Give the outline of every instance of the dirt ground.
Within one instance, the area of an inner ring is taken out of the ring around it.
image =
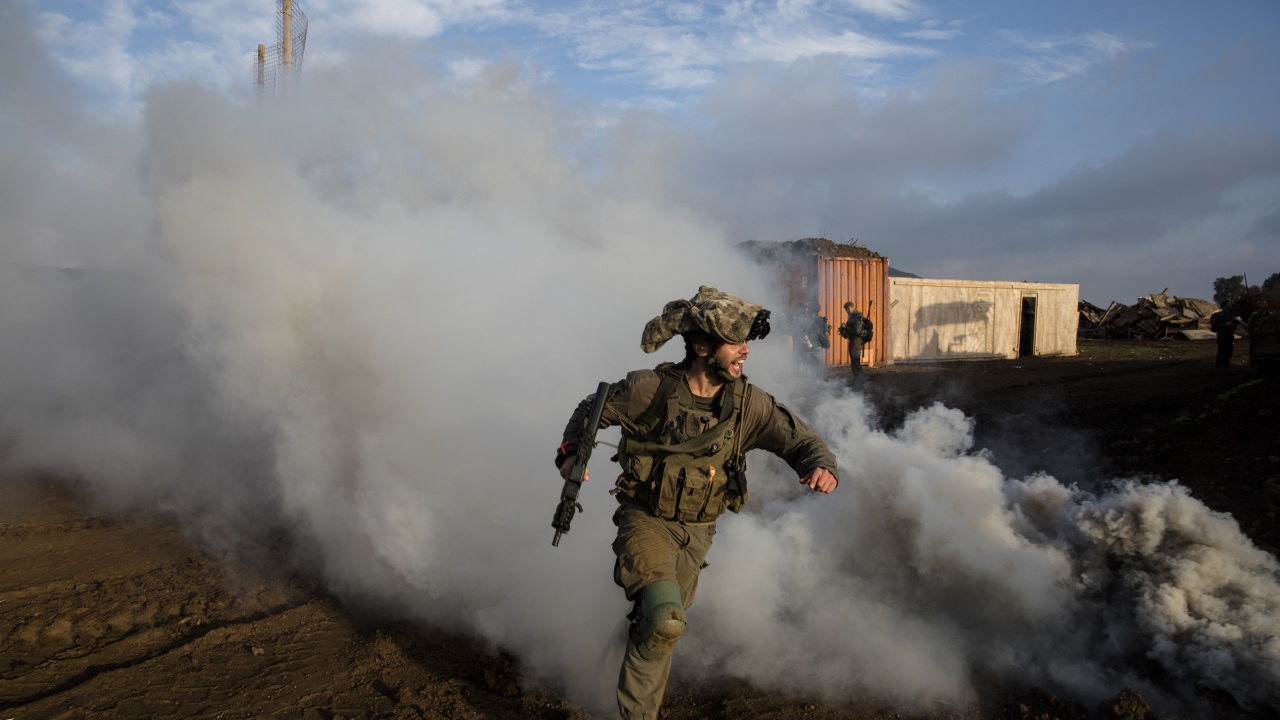
[[[212,553],[183,537],[162,515],[105,512],[87,506],[73,485],[48,477],[20,477],[0,476],[0,720],[48,718],[397,718],[586,718],[582,710],[553,691],[525,681],[513,659],[470,638],[383,621],[337,601],[305,579]],[[1212,508],[1232,513],[1255,542],[1275,554],[1280,542],[1275,515],[1280,508],[1280,377],[1254,377],[1243,364],[1248,344],[1238,348],[1232,374],[1213,373],[1213,343],[1166,341],[1082,341],[1078,357],[886,367],[868,371],[864,385],[889,428],[909,409],[939,398],[977,418],[978,446],[989,447],[1008,476],[1039,468],[1082,487],[1109,477],[1140,475],[1181,481]],[[671,720],[761,718],[859,718],[1151,718],[1140,697],[1120,695],[1107,707],[1083,707],[1035,688],[993,687],[981,706],[908,713],[896,708],[825,705],[814,700],[766,693],[731,679],[714,685],[681,683],[678,666],[662,716]],[[1216,696],[1216,717],[1259,718]],[[832,375],[847,381],[847,369]]]

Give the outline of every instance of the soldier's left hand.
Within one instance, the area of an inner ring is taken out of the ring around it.
[[[800,483],[807,486],[816,491],[827,493],[831,492],[838,486],[838,480],[833,474],[824,468],[815,468],[799,480]]]

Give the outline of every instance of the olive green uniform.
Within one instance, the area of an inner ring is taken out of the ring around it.
[[[618,686],[618,706],[624,720],[657,718],[671,663],[671,653],[647,660],[636,626],[645,589],[656,582],[677,583],[684,608],[692,606],[699,574],[715,533],[715,520],[727,510],[737,512],[746,504],[745,451],[758,447],[781,457],[802,477],[818,467],[837,475],[835,458],[817,434],[772,397],[742,379],[725,385],[714,399],[695,397],[685,381],[682,365],[662,364],[654,370],[635,371],[611,386],[600,427],[621,426],[623,440],[615,460],[623,467],[614,491],[620,505],[613,518],[619,530],[613,545],[616,557],[614,579],[637,606],[630,617],[633,623]],[[595,395],[582,400],[569,421],[557,463],[574,454]]]
[[[1236,318],[1230,311],[1223,309],[1212,314],[1210,318],[1210,329],[1215,333],[1217,349],[1215,366],[1218,373],[1223,374],[1229,372],[1230,364],[1234,350],[1235,334],[1238,328],[1238,322]]]
[[[872,322],[856,309],[847,309],[848,317],[839,329],[841,336],[847,339],[851,371],[854,376],[862,375],[861,357],[864,344],[870,340],[872,331]]]

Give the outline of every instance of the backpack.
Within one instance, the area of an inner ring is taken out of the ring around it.
[[[839,331],[840,335],[846,339],[867,338],[870,331],[870,321],[860,314],[855,317],[850,317],[845,323],[840,326]]]

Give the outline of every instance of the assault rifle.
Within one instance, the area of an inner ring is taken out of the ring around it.
[[[576,459],[562,490],[560,502],[556,509],[552,524],[556,531],[552,545],[558,547],[561,535],[570,531],[570,525],[576,511],[584,511],[577,499],[595,443],[595,439],[610,387],[608,382],[600,382],[586,424],[584,433],[579,442],[576,452]]]

